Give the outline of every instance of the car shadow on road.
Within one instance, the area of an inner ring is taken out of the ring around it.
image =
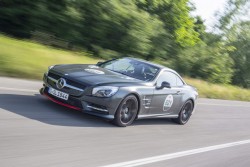
[[[179,126],[170,119],[166,118],[146,118],[148,119],[143,119],[137,120],[131,125],[129,126],[136,126],[151,125],[166,125],[170,126],[168,125]]]
[[[43,123],[54,125],[65,126],[88,127],[114,127],[109,122],[103,119],[96,119],[98,118],[75,110],[66,108],[56,104],[47,99],[40,94],[30,95],[3,94],[0,94],[0,108],[5,110],[25,117],[31,119],[36,120]]]
[[[53,125],[64,126],[87,127],[110,127],[115,128],[115,126],[110,123],[110,121],[87,114],[71,109],[61,106],[52,102],[46,98],[39,94],[31,95],[4,94],[0,94],[0,108],[5,110],[25,117],[34,120],[44,123]],[[174,125],[171,121],[164,119],[147,119],[143,120],[138,120],[133,123],[132,126],[153,125],[159,125],[163,124]]]

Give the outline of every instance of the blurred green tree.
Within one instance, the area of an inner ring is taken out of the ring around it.
[[[187,0],[176,1],[174,0],[135,0],[136,3],[138,7],[150,13],[150,14],[154,14],[156,15],[163,21],[165,29],[171,34],[174,36],[174,39],[177,44],[182,47],[194,46],[199,40],[199,34],[194,30],[195,24],[194,25],[195,19],[190,16],[190,12],[192,9],[190,4],[189,6],[189,1]]]
[[[37,3],[33,1],[27,0],[1,0],[0,3],[0,31],[17,36],[18,37],[26,37],[26,38],[30,36],[30,30],[31,32],[33,28],[32,25],[31,20],[33,16],[33,11],[36,11],[37,7]]]
[[[246,88],[250,88],[250,51],[249,53],[250,45],[250,19],[249,21],[250,14],[249,10],[250,6],[250,0],[228,0],[227,4],[223,13],[218,13],[218,22],[216,26],[217,29],[220,33],[221,39],[227,47],[232,48],[227,51],[233,60],[234,64],[233,69],[235,71],[232,78],[232,83]]]
[[[250,21],[244,21],[246,22],[241,22],[232,26],[230,30],[228,31],[227,38],[228,38],[227,43],[229,46],[233,46],[234,50],[233,48],[229,53],[235,64],[234,67],[235,71],[232,82],[234,84],[242,86],[246,88],[250,88]]]
[[[93,50],[93,45],[95,45],[108,49],[120,52],[124,54],[129,54],[136,55],[140,57],[145,57],[152,53],[153,45],[152,40],[156,38],[165,33],[163,28],[163,24],[158,18],[147,13],[147,12],[138,10],[137,6],[134,4],[132,0],[125,1],[119,0],[112,0],[108,1],[104,0],[100,0],[94,3],[91,1],[79,1],[78,9],[80,13],[83,13],[84,17],[83,23],[84,28],[81,32],[83,37],[86,39],[84,45],[86,45],[89,50]]]

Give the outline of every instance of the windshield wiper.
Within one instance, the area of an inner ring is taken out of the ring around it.
[[[124,72],[114,70],[108,69],[111,71],[124,75],[128,76],[132,78],[135,78],[131,76]]]

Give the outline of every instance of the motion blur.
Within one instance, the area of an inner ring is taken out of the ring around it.
[[[191,12],[195,10],[194,4],[188,0],[179,1],[153,0],[100,0],[96,1],[86,0],[39,0],[35,1],[25,0],[0,0],[0,31],[5,34],[20,38],[30,39],[37,42],[51,46],[68,50],[80,51],[101,59],[107,59],[128,56],[137,57],[156,62],[174,69],[183,75],[201,79],[216,83],[232,83],[246,88],[250,88],[250,55],[248,51],[250,47],[250,37],[249,6],[249,1],[245,0],[230,0],[225,7],[224,12],[219,12],[217,16],[217,21],[212,32],[207,32],[204,23],[200,16],[191,15]],[[5,54],[1,54],[1,59],[8,59]],[[1,73],[10,73],[8,69]],[[1,60],[1,64],[5,63]],[[33,58],[35,61],[35,54]]]

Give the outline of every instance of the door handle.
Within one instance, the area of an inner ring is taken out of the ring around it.
[[[177,91],[176,93],[177,95],[181,93],[181,91]]]

